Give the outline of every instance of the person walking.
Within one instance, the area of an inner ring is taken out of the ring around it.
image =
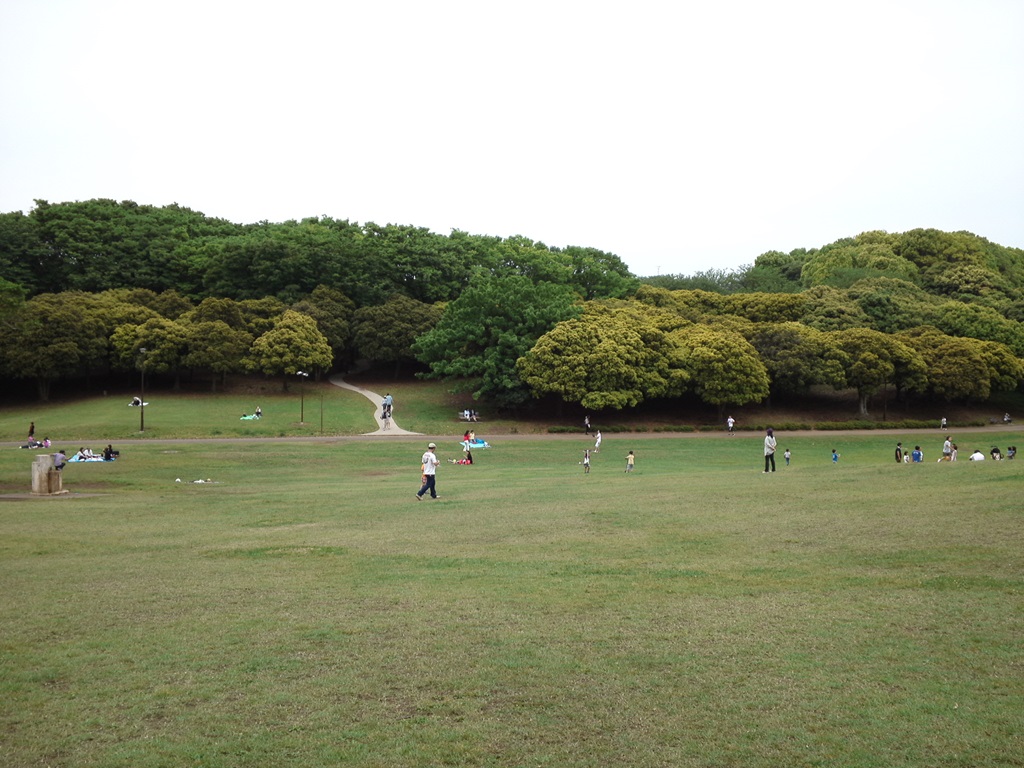
[[[602,435],[600,429],[596,433],[596,438],[594,452],[599,452],[602,440]]]
[[[787,448],[784,452],[785,465],[788,466],[790,465],[791,455],[791,451]]]
[[[584,420],[585,435],[589,436],[591,428],[591,423],[589,415],[585,415]]]
[[[953,451],[951,437],[947,435],[943,444],[942,450],[942,454],[938,460],[939,462],[946,461],[952,461],[952,455]]]
[[[427,450],[423,455],[421,459],[422,485],[416,496],[417,500],[421,501],[425,493],[429,491],[431,498],[435,499],[439,498],[436,492],[436,472],[439,461],[435,454],[436,444],[432,442],[428,444]]]
[[[774,457],[777,443],[772,429],[770,426],[766,431],[766,436],[764,440],[764,449],[765,467],[763,473],[767,474],[770,466],[770,472],[775,472],[776,470]]]
[[[730,415],[727,419],[727,430],[729,435],[732,436],[734,435],[734,431],[735,419]]]
[[[28,433],[28,443],[32,443],[34,439],[35,427],[34,421],[32,421],[29,428]]]
[[[591,463],[590,450],[586,448],[583,453],[583,457],[582,464],[584,468],[584,473],[589,475],[590,471]]]
[[[635,463],[635,456],[634,451],[630,450],[625,458],[626,464],[625,472],[630,473],[633,471]]]

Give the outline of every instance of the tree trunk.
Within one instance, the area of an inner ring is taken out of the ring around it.
[[[868,409],[868,403],[870,396],[869,392],[858,390],[859,406],[859,414],[862,418],[866,418],[869,416]]]

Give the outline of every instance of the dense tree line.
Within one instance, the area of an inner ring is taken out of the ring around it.
[[[617,256],[588,247],[551,248],[523,237],[501,238],[456,232],[443,236],[412,226],[357,224],[324,217],[279,223],[235,224],[175,206],[157,207],[94,199],[83,203],[38,204],[30,214],[0,214],[0,372],[5,378],[34,380],[43,400],[55,381],[143,369],[178,381],[183,373],[202,372],[214,388],[230,373],[247,371],[280,376],[284,386],[298,370],[325,371],[365,358],[380,363],[423,366],[422,374],[454,380],[477,398],[500,407],[518,407],[545,395],[592,410],[628,408],[647,401],[691,394],[720,408],[805,392],[816,385],[856,389],[866,415],[870,396],[885,386],[939,400],[984,400],[994,392],[1017,389],[1024,378],[1024,251],[998,246],[972,234],[917,230],[901,234],[870,232],[822,247],[764,254],[745,269],[636,279]]]

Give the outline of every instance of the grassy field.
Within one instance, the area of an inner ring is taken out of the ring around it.
[[[793,450],[793,465],[763,476],[760,437],[607,435],[589,476],[582,474],[583,437],[497,438],[472,467],[441,464],[438,501],[415,501],[423,440],[339,438],[313,442],[123,442],[116,463],[71,465],[64,472],[70,499],[10,498],[30,487],[29,451],[0,450],[0,605],[0,764],[11,766],[1024,766],[1024,461],[938,464],[939,434],[905,436],[926,449],[925,465],[896,466],[891,435],[779,435],[779,447]],[[366,418],[366,405],[338,391],[337,418]],[[69,408],[60,418],[83,436],[97,417]],[[957,435],[962,455],[993,440],[983,432]],[[460,455],[454,437],[439,446],[442,460]],[[626,451],[638,454],[636,473],[623,473]],[[265,428],[283,407],[264,401]],[[1024,431],[998,435],[1000,448],[1024,436]],[[0,418],[20,430],[27,411]]]

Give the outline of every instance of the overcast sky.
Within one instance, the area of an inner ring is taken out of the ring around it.
[[[157,205],[174,203],[240,223],[320,216],[504,236],[523,235],[552,246],[587,245],[617,254],[640,276],[749,265],[763,251],[815,247],[870,229],[899,232],[918,227],[971,231],[1003,245],[1024,247],[1024,5],[1020,0],[787,0],[576,2],[556,0],[507,2],[294,0],[284,2],[201,0],[0,0],[0,211],[29,210],[37,199],[59,202],[103,197]]]

